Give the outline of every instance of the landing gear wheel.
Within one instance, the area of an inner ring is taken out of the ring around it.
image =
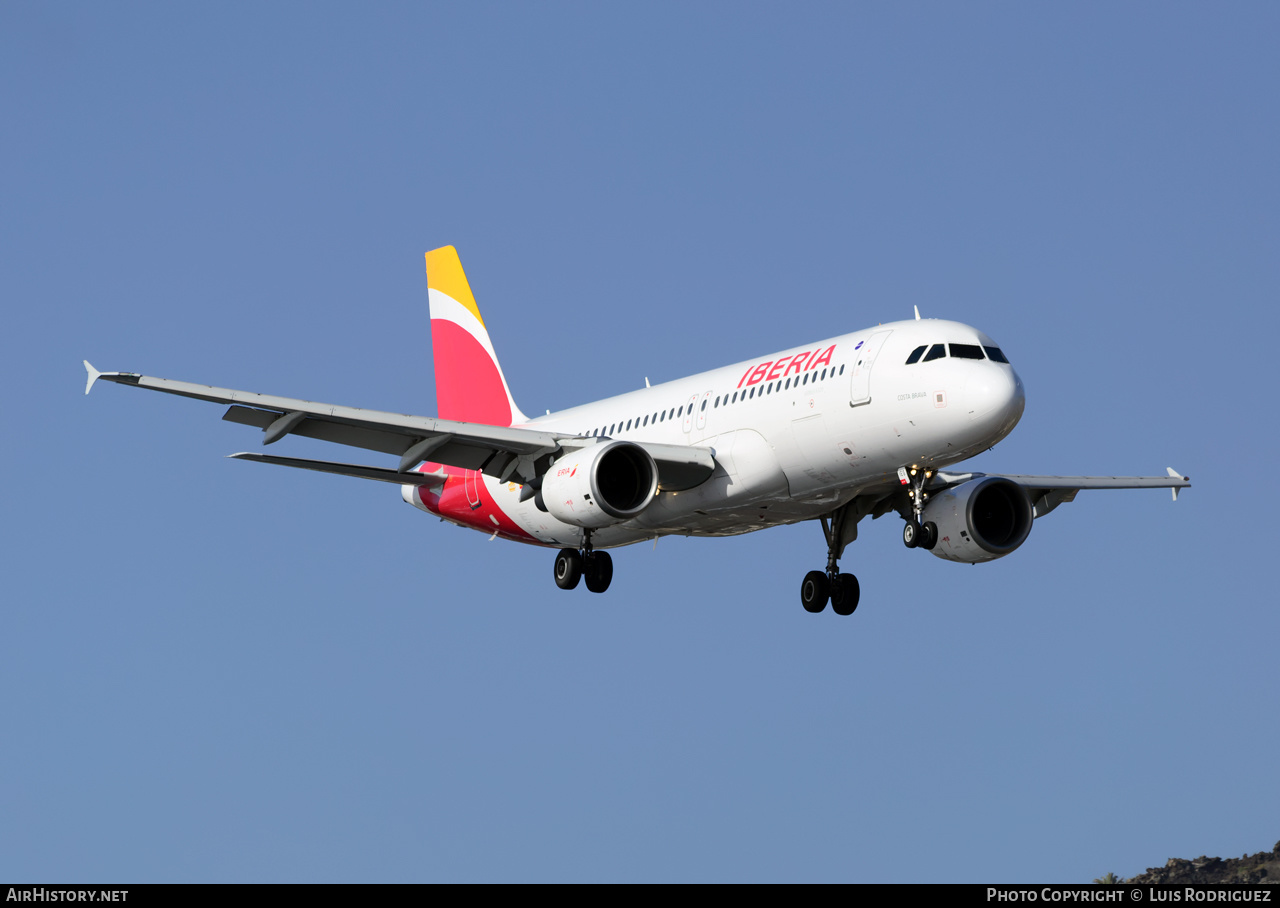
[[[594,551],[587,556],[583,572],[586,586],[588,590],[594,593],[603,593],[608,589],[613,575],[613,567],[611,557],[606,551]]]
[[[830,585],[827,575],[821,571],[809,571],[802,582],[801,597],[802,604],[806,611],[812,613],[820,613],[826,606],[829,596]]]
[[[831,582],[830,596],[833,612],[844,617],[850,615],[856,610],[860,596],[860,585],[855,575],[844,573],[840,573]]]
[[[923,524],[921,536],[918,546],[927,550],[932,550],[936,545],[938,541],[938,529],[935,522],[930,521]]]
[[[554,577],[556,585],[561,589],[570,590],[577,586],[582,573],[582,557],[576,549],[562,549],[557,555],[554,564]]]
[[[923,529],[920,524],[912,520],[905,522],[903,533],[903,542],[907,548],[915,548],[922,544]]]

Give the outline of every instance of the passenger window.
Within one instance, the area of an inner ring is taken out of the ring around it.
[[[820,376],[820,379],[825,380],[827,371],[824,367]]]
[[[1009,362],[999,347],[986,346],[982,349],[986,351],[988,358],[992,361],[1000,363],[1008,364]]]
[[[924,362],[932,361],[946,356],[946,352],[945,345],[941,344],[934,344],[924,357]]]
[[[843,374],[845,368],[845,364],[842,364],[839,370],[839,374]]]
[[[626,427],[625,431],[629,431],[631,427],[631,420],[627,420]]]
[[[984,359],[982,349],[979,345],[959,344],[949,344],[951,358],[957,358],[981,360]]]
[[[643,420],[642,426],[647,426],[649,419],[648,415],[646,415]]]
[[[927,345],[922,345],[913,350],[907,359],[905,364],[914,364],[919,361],[927,348]]]

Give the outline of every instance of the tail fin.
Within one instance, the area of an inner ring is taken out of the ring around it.
[[[439,418],[506,427],[528,421],[515,404],[454,247],[447,246],[425,253],[438,412]]]

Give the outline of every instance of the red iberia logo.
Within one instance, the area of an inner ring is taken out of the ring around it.
[[[832,345],[824,350],[806,351],[772,361],[767,361],[750,367],[739,381],[737,387],[750,386],[765,381],[771,381],[807,371],[825,364],[830,364],[836,345]]]

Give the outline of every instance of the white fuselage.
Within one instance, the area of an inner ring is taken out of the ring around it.
[[[620,546],[665,534],[730,535],[821,516],[861,493],[898,483],[897,471],[903,466],[941,468],[973,456],[1004,438],[1014,428],[1024,409],[1023,387],[1012,365],[989,358],[959,358],[949,355],[907,364],[908,357],[922,345],[966,345],[968,351],[996,348],[992,339],[962,323],[928,319],[885,324],[540,417],[523,425],[545,431],[664,444],[701,446],[713,449],[717,467],[709,480],[685,492],[661,492],[637,518],[592,532],[595,547]],[[493,503],[536,542],[556,546],[580,546],[584,531],[537,509],[533,500],[520,501],[520,486],[481,476]],[[423,507],[407,486],[405,499]]]

